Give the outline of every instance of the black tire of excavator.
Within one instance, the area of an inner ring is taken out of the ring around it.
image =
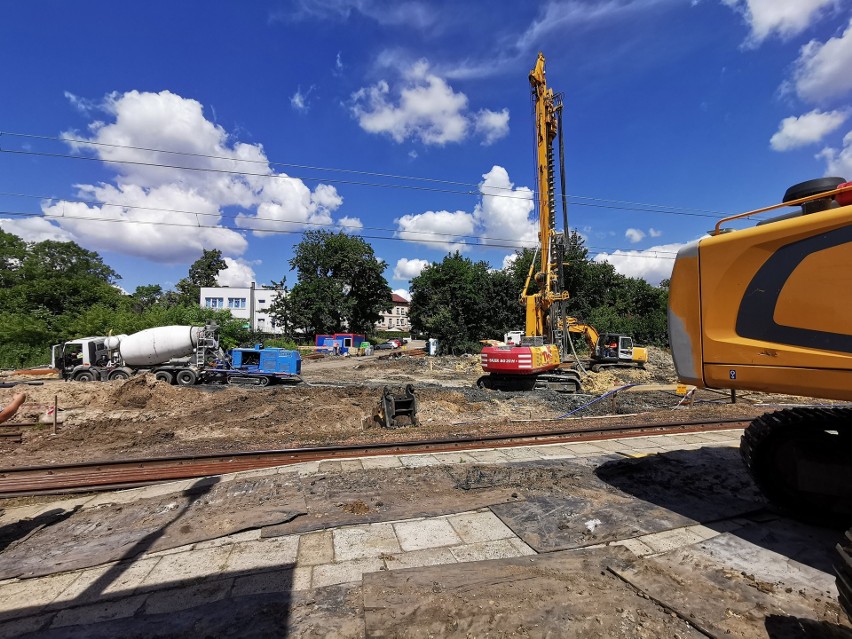
[[[785,193],[782,201],[787,202],[807,197],[835,189],[847,180],[843,178],[835,177],[824,177],[806,181],[789,187]]]
[[[752,421],[745,430],[741,440],[740,453],[747,469],[758,487],[772,504],[793,517],[815,524],[848,526],[852,521],[852,500],[827,493],[800,492],[796,485],[798,467],[796,454],[800,455],[805,448],[827,453],[820,462],[828,461],[831,454],[840,455],[849,464],[849,442],[852,435],[852,407],[825,408],[807,407],[786,409],[765,414]]]
[[[834,566],[836,577],[836,582],[839,598],[839,603],[845,612],[848,619],[852,622],[852,529],[846,531],[845,536],[845,540],[838,543],[836,548],[837,552]]]

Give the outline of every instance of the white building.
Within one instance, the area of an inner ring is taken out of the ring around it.
[[[406,299],[394,293],[392,293],[392,300],[393,306],[390,311],[382,311],[380,320],[375,325],[377,330],[408,332],[410,331],[410,322],[408,317],[410,302]]]
[[[222,309],[229,310],[234,318],[245,319],[247,324],[254,330],[258,332],[279,335],[282,331],[268,314],[268,310],[273,301],[283,294],[283,289],[257,287],[253,281],[250,287],[201,287],[200,292],[200,305],[205,308]]]

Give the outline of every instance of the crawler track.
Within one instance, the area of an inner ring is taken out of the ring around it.
[[[6,497],[79,492],[125,488],[166,481],[201,477],[313,461],[397,454],[449,452],[475,449],[590,441],[675,432],[683,433],[742,428],[751,418],[661,423],[646,425],[617,425],[558,432],[544,432],[451,439],[382,443],[375,444],[258,451],[192,456],[93,462],[76,464],[0,469],[0,497]]]

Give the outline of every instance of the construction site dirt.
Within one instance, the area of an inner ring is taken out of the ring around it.
[[[682,436],[645,454],[628,439],[560,446],[330,461],[189,480],[119,492],[1,500],[0,519],[0,637],[180,637],[197,636],[390,637],[827,637],[850,638],[850,627],[838,604],[830,563],[840,530],[802,525],[771,510],[751,481],[736,451],[737,430]],[[304,361],[302,384],[266,387],[174,387],[145,376],[107,383],[44,382],[0,388],[0,405],[24,389],[29,398],[14,420],[40,424],[23,428],[22,443],[3,447],[3,467],[385,441],[586,428],[593,424],[713,419],[762,414],[774,405],[810,401],[802,398],[745,394],[731,404],[731,395],[702,390],[688,401],[674,390],[674,370],[666,353],[652,348],[647,368],[612,370],[584,377],[586,393],[574,395],[549,392],[503,393],[475,387],[481,371],[476,357],[329,357]],[[410,383],[417,389],[420,426],[387,430],[370,419],[385,385],[401,388]],[[53,435],[53,398],[60,409]],[[4,382],[32,380],[8,375]]]
[[[586,375],[582,395],[544,391],[507,393],[476,388],[475,381],[483,374],[477,356],[429,357],[408,355],[405,351],[370,357],[327,357],[303,361],[303,384],[263,387],[200,386],[190,387],[171,386],[148,375],[105,383],[84,383],[6,375],[2,382],[30,382],[0,389],[0,407],[17,392],[26,392],[29,398],[5,430],[14,430],[15,422],[37,423],[22,429],[21,443],[0,441],[3,468],[105,460],[430,439],[587,428],[592,417],[603,426],[609,416],[620,423],[662,422],[754,416],[767,412],[767,404],[810,400],[754,394],[742,395],[734,405],[729,394],[700,390],[687,402],[675,392],[676,376],[668,353],[652,348],[646,369],[611,369]],[[407,384],[415,385],[420,426],[388,430],[371,419],[384,386],[402,389]],[[603,394],[631,384],[637,385],[600,399]],[[52,409],[55,401],[58,408],[54,435]]]

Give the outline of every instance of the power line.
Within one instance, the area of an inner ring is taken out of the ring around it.
[[[268,166],[284,166],[314,170],[372,176],[470,187],[475,190],[463,191],[422,187],[407,185],[383,184],[345,180],[333,180],[319,177],[303,176],[291,176],[204,167],[195,167],[140,161],[95,158],[78,155],[60,154],[23,150],[0,149],[4,153],[82,160],[170,169],[221,173],[240,176],[315,181],[354,186],[364,186],[378,188],[407,189],[458,195],[510,198],[536,202],[536,190],[530,190],[530,196],[511,195],[518,192],[511,187],[491,186],[416,176],[409,176],[327,167],[320,167],[263,160],[253,160],[206,154],[158,149],[128,145],[113,144],[70,138],[0,131],[0,135],[72,143],[84,146],[97,146],[233,162],[238,162]],[[725,217],[726,213],[704,209],[672,207],[658,204],[615,200],[566,194],[573,206],[586,206],[605,209],[714,218]],[[482,188],[509,191],[511,194],[504,194],[483,192]]]
[[[182,224],[173,222],[142,220],[133,220],[122,218],[91,217],[61,214],[31,213],[2,210],[0,215],[6,215],[18,218],[36,218],[41,217],[59,220],[66,219],[93,222],[105,222],[189,228],[198,229],[227,230],[240,233],[247,231],[273,234],[294,235],[303,235],[306,231],[297,229],[291,230],[268,228],[222,226],[197,223]],[[655,254],[637,253],[624,254],[632,249],[610,248],[602,248],[587,246],[588,251],[597,254],[604,253],[608,251],[621,252],[624,257],[638,257],[654,259],[674,259],[674,257],[666,257],[662,254],[676,255],[676,251],[648,251]],[[470,247],[487,248],[498,248],[519,250],[527,247],[522,244],[514,244],[453,242],[445,240],[432,240],[423,238],[414,241],[424,244],[459,244]],[[402,237],[364,235],[359,233],[360,238],[387,241],[413,241]],[[616,257],[620,256],[607,254]]]

